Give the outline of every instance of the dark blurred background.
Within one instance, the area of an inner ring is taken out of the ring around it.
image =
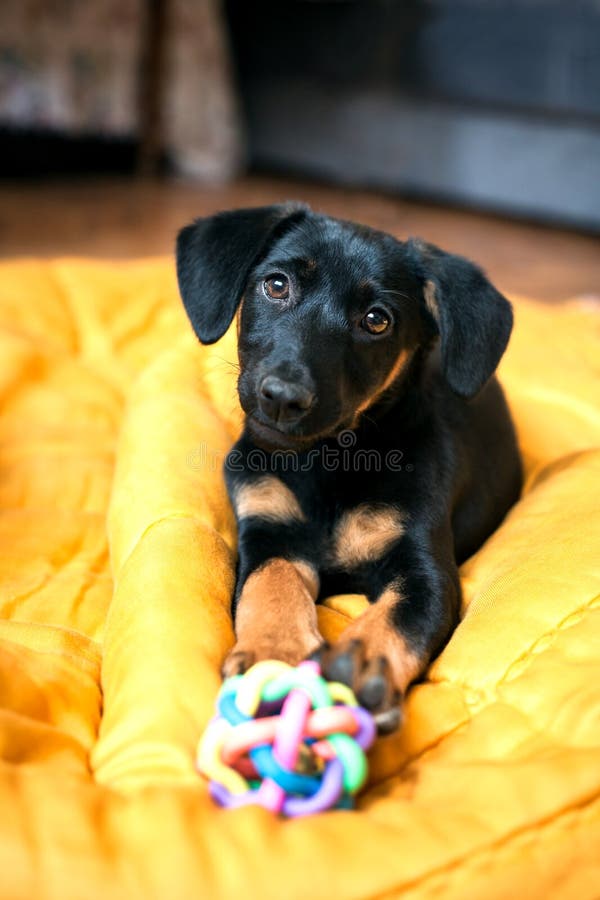
[[[227,8],[247,128],[250,162],[263,168],[310,173],[338,181],[375,185],[410,195],[449,200],[512,213],[600,228],[600,3],[517,0],[507,3],[446,0],[431,2],[332,2],[252,3],[230,0]]]
[[[338,215],[357,218],[400,234],[418,229],[424,236],[471,255],[495,269],[509,268],[510,289],[545,293],[597,292],[600,268],[595,268],[600,228],[600,4],[595,0],[510,0],[293,0],[286,2],[220,0],[1,0],[0,17],[0,253],[51,252],[120,255],[171,251],[165,239],[187,217],[227,206],[300,196]],[[43,219],[61,212],[51,238],[42,239],[30,225],[36,199]],[[534,277],[541,247],[549,247],[543,276]],[[570,269],[571,279],[557,285],[557,266]]]

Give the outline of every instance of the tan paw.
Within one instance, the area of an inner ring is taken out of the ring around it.
[[[294,666],[317,651],[322,644],[321,636],[308,633],[293,639],[275,636],[271,639],[264,635],[257,636],[255,641],[238,641],[227,656],[222,667],[222,676],[227,677],[243,673],[257,662],[268,659],[280,660]]]
[[[336,644],[322,648],[316,657],[320,663],[324,677],[331,681],[339,681],[351,687],[359,703],[373,714],[379,734],[389,734],[400,726],[402,719],[401,703],[402,693],[395,683],[392,665],[385,655],[369,655],[364,641],[359,638],[352,638],[348,640],[340,640]]]

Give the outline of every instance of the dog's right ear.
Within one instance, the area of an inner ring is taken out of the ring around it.
[[[298,204],[284,204],[264,207],[227,211],[208,218],[198,220],[182,229],[177,237],[176,250],[177,274],[180,293],[188,316],[195,332],[202,343],[211,344],[217,341],[227,330],[240,303],[250,270],[274,239],[306,215],[308,207]]]

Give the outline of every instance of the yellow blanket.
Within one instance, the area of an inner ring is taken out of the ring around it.
[[[233,638],[228,605],[233,583],[235,532],[220,473],[221,462],[239,427],[232,333],[212,349],[198,346],[180,309],[170,260],[109,264],[65,260],[49,263],[26,261],[0,265],[0,607],[0,897],[15,900],[82,898],[227,898],[364,900],[374,898],[592,898],[600,895],[600,773],[599,450],[598,313],[583,302],[552,308],[516,301],[516,330],[500,372],[515,416],[527,467],[526,494],[494,536],[463,568],[465,618],[424,683],[410,691],[403,731],[379,742],[371,757],[371,779],[356,812],[335,812],[303,820],[281,821],[257,807],[230,812],[215,808],[194,768],[194,748],[212,712],[220,663]],[[321,629],[332,638],[363,605],[360,597],[339,597],[320,609]]]

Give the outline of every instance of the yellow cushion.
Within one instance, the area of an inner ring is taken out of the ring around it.
[[[241,423],[236,401],[234,334],[209,349],[198,346],[180,308],[170,260],[115,264],[65,260],[53,262],[24,261],[0,265],[0,844],[1,898],[333,898],[344,900],[380,898],[593,898],[600,892],[600,711],[599,512],[600,446],[598,314],[588,303],[551,308],[517,300],[515,334],[500,371],[516,419],[527,468],[525,497],[464,569],[465,615],[451,642],[408,698],[404,730],[380,742],[372,753],[370,782],[355,812],[336,812],[287,823],[256,807],[230,812],[215,808],[194,768],[194,748],[212,712],[220,663],[234,638],[228,608],[234,577],[235,528],[219,469]],[[337,597],[319,610],[322,630],[333,638],[365,604],[361,597]]]

